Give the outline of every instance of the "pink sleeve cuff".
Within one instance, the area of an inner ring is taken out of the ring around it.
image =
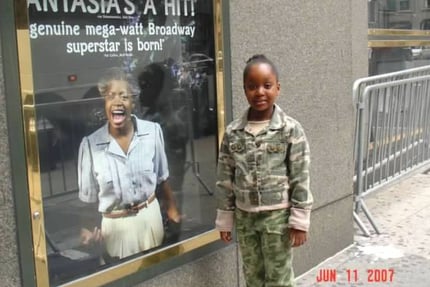
[[[233,230],[234,218],[234,211],[229,211],[218,209],[217,210],[217,215],[215,223],[217,231],[225,231],[230,232]]]
[[[299,230],[306,231],[307,233],[308,229],[309,231],[311,210],[309,209],[304,209],[291,207],[290,209],[290,213],[288,227],[291,228]]]

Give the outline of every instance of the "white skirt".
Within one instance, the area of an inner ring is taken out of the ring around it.
[[[136,215],[117,218],[102,218],[101,230],[107,253],[113,257],[123,258],[157,246],[161,245],[164,236],[164,232],[160,206],[158,200],[156,199],[145,208],[140,209]]]

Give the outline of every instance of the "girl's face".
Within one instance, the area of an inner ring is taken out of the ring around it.
[[[131,120],[131,114],[134,107],[133,97],[130,92],[127,82],[122,80],[112,80],[110,83],[109,88],[104,96],[105,102],[105,111],[110,127],[116,129],[121,129],[125,127]]]
[[[257,63],[252,65],[249,69],[244,82],[244,88],[246,97],[250,106],[254,113],[271,116],[273,106],[276,99],[279,94],[280,89],[280,85],[276,76],[272,68],[269,64],[263,63]]]

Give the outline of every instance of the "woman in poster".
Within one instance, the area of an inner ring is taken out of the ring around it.
[[[155,191],[162,193],[163,203],[169,220],[179,222],[180,218],[168,180],[169,174],[165,152],[163,135],[159,124],[139,119],[131,113],[135,106],[134,99],[139,92],[132,77],[118,68],[114,68],[107,71],[98,84],[98,89],[104,100],[107,123],[89,136],[84,137],[80,145],[78,164],[79,197],[84,203],[98,203],[98,210],[102,215],[101,228],[95,227],[91,230],[83,228],[81,232],[81,239],[84,244],[103,241],[108,255],[114,258],[123,258],[154,247],[161,245],[164,235],[162,217],[159,203]]]

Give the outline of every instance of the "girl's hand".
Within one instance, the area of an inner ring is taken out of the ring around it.
[[[97,227],[94,227],[93,231],[91,231],[85,228],[82,228],[81,231],[80,235],[81,243],[84,245],[89,245],[93,243],[99,243],[103,240],[102,239],[101,229]]]
[[[303,245],[307,240],[307,232],[305,231],[294,229],[290,229],[290,238],[291,246],[293,247],[297,247]]]
[[[223,242],[227,243],[231,241],[232,239],[231,232],[221,231],[220,233],[220,237]]]

